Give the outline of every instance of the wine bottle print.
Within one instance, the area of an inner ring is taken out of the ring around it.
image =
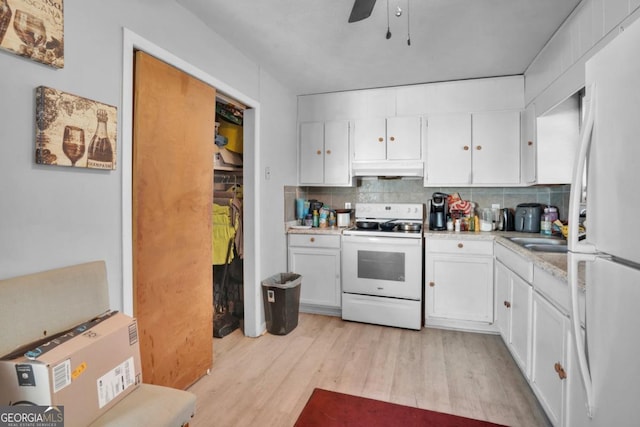
[[[88,168],[109,169],[113,169],[113,148],[111,142],[108,137],[107,130],[107,126],[108,116],[105,110],[99,109],[97,112],[97,127],[94,135],[91,140],[88,151],[87,166]]]

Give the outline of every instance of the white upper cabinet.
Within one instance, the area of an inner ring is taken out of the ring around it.
[[[537,170],[536,175],[538,184],[558,184],[571,183],[575,156],[579,143],[580,117],[580,93],[576,93],[562,102],[551,110],[536,118],[537,143],[536,154],[537,160],[536,164]]]
[[[312,122],[310,123],[301,123],[299,129],[300,134],[299,145],[299,182],[302,184],[315,183],[323,183],[324,179],[324,122]]]
[[[508,111],[506,112],[499,112],[477,113],[472,115],[472,184],[519,184],[520,178],[520,158],[519,154],[520,148],[520,111]]]
[[[306,185],[351,185],[349,166],[349,121],[329,121],[327,122],[309,122],[300,124],[299,157],[299,183]]]
[[[360,119],[383,118],[396,115],[396,88],[391,88],[349,91],[322,94],[298,96],[298,122],[326,121]]]
[[[331,185],[351,185],[349,169],[349,122],[345,121],[333,121],[331,122],[325,122],[325,131],[324,146],[325,150],[324,167],[324,183]]]
[[[520,111],[504,111],[500,112],[467,113],[429,116],[427,125],[425,185],[516,185],[520,183]]]
[[[382,160],[386,159],[386,119],[374,118],[372,119],[363,119],[355,120],[354,125],[354,160]]]
[[[531,103],[523,112],[521,118],[521,142],[520,153],[521,159],[520,168],[521,184],[528,185],[536,184],[536,155],[537,151],[536,134],[535,104]]]
[[[298,122],[315,122],[339,120],[349,119],[353,118],[352,112],[357,110],[360,101],[353,94],[353,92],[337,92],[333,93],[298,96]]]
[[[472,112],[477,111],[494,111],[518,109],[524,108],[524,76],[510,76],[504,77],[443,82],[430,84],[416,85],[400,87],[396,89],[396,115],[401,116]]]
[[[471,182],[471,114],[467,113],[428,116],[426,130],[426,168],[425,185],[448,184],[457,184],[466,185]]]
[[[392,160],[417,160],[421,159],[421,117],[411,116],[413,117],[393,117],[387,118],[387,159]]]
[[[328,179],[327,129],[323,127],[323,137],[319,138],[320,126],[311,124],[347,121],[351,124],[350,138],[351,150],[348,171],[353,176],[399,174],[406,176],[420,176],[426,172],[425,184],[482,185],[520,185],[520,131],[519,114],[524,108],[524,76],[506,77],[458,81],[304,96],[298,97],[298,122],[306,128],[301,128],[300,151],[300,183],[343,185],[343,179]]]
[[[392,117],[396,115],[396,88],[384,88],[382,89],[376,89],[347,92],[353,100],[349,104],[353,106],[350,112],[350,118],[363,119]]]
[[[354,160],[360,161],[365,160],[421,160],[421,117],[390,117],[386,118],[360,119],[354,122]]]

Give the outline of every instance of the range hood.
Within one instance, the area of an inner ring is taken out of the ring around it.
[[[409,177],[423,177],[424,171],[424,164],[422,161],[384,160],[379,161],[353,161],[351,165],[353,176],[386,176]]]

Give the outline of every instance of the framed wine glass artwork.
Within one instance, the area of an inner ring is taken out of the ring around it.
[[[35,61],[58,68],[64,68],[64,19],[63,0],[0,0],[0,48]]]
[[[117,107],[44,86],[39,86],[36,90],[36,118],[35,163],[42,165],[50,165],[109,170],[116,170],[117,150]]]

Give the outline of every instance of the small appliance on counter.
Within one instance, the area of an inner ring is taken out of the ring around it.
[[[515,212],[515,225],[514,230],[521,232],[540,233],[540,227],[541,215],[543,206],[538,203],[523,203],[518,205],[517,206]]]
[[[515,217],[512,209],[508,208],[504,208],[500,210],[500,223],[501,227],[499,227],[501,231],[515,231]]]
[[[352,210],[350,209],[336,209],[337,225],[339,227],[350,227],[351,225],[351,214]]]
[[[432,194],[432,199],[429,200],[429,229],[436,231],[446,230],[447,215],[448,207],[448,194],[437,192]]]
[[[316,210],[319,212],[320,210],[323,206],[323,202],[313,199],[312,199],[310,200],[309,201],[309,213],[314,213],[312,212]]]

